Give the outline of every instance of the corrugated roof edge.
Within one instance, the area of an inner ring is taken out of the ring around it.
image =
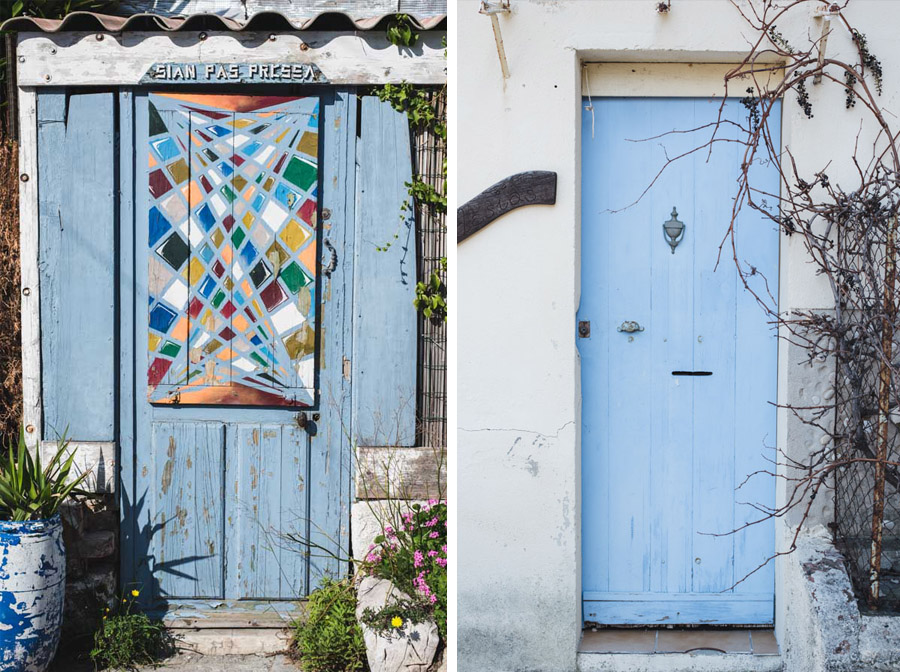
[[[97,31],[112,32],[160,30],[170,32],[186,30],[219,30],[235,32],[257,30],[286,30],[290,31],[321,30],[337,31],[372,30],[387,22],[393,15],[355,19],[347,14],[339,12],[323,12],[307,19],[292,20],[280,13],[268,11],[254,14],[245,23],[213,14],[195,14],[185,17],[167,17],[151,13],[144,13],[123,17],[76,10],[60,20],[31,17],[13,17],[0,25],[0,30],[24,32],[36,31],[50,33],[65,31]],[[446,15],[426,17],[410,17],[413,24],[420,30],[432,30],[445,27]]]

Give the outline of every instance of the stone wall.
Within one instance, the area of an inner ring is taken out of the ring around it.
[[[785,672],[886,672],[900,669],[900,617],[875,615],[861,613],[841,554],[835,547],[827,530],[820,525],[799,536],[796,550],[788,556],[784,564],[785,612],[785,636],[781,644]]]
[[[99,624],[104,607],[110,604],[117,594],[119,560],[118,555],[119,516],[114,494],[102,494],[64,504],[61,513],[64,529],[63,533],[67,556],[67,580],[63,628],[63,641],[71,641],[94,632]]]

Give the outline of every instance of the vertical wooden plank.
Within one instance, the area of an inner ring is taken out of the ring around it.
[[[281,461],[280,478],[281,482],[280,521],[277,530],[277,555],[280,572],[278,591],[271,594],[286,599],[294,599],[308,595],[310,591],[307,585],[309,555],[309,545],[302,540],[308,540],[308,530],[311,526],[311,515],[309,509],[309,438],[306,432],[295,426],[282,426],[280,447]]]
[[[229,439],[226,451],[229,456],[226,466],[227,501],[225,514],[229,529],[226,560],[226,597],[239,599],[252,598],[280,597],[281,553],[282,516],[285,512],[281,498],[285,471],[282,435],[286,428],[282,424],[263,423],[245,424],[229,425]]]
[[[609,333],[609,379],[613,388],[609,395],[609,521],[610,585],[619,590],[640,592],[648,589],[649,533],[650,424],[652,409],[646,390],[650,375],[650,332],[628,333],[616,331],[624,321],[636,321],[646,329],[651,321],[651,271],[649,261],[649,250],[656,237],[650,233],[650,203],[645,200],[609,218],[608,277],[609,297],[609,323],[597,325]],[[625,100],[613,101],[610,123],[617,129],[616,152],[607,158],[609,169],[614,172],[608,207],[618,210],[632,202],[640,190],[633,176],[643,176],[645,156],[629,150],[624,139],[635,137],[630,131],[650,127],[650,109],[646,106],[632,106]]]
[[[323,98],[323,136],[322,167],[323,205],[331,211],[331,216],[323,222],[323,236],[335,250],[337,264],[329,276],[322,278],[322,343],[320,366],[320,418],[317,434],[310,438],[308,498],[311,540],[328,551],[313,551],[309,561],[308,589],[313,590],[325,574],[338,575],[346,571],[346,564],[336,558],[348,558],[350,549],[349,536],[351,489],[352,485],[351,442],[353,417],[351,411],[351,386],[360,380],[354,376],[351,384],[350,362],[354,361],[353,336],[355,234],[356,173],[355,169],[357,142],[356,96],[350,91],[337,91],[332,98]],[[415,364],[415,350],[411,350],[411,362]],[[323,264],[328,262],[326,251]]]
[[[71,94],[55,92],[38,96],[40,215],[41,319],[45,435],[52,437],[69,429],[69,435],[77,440],[106,441],[115,440],[115,267],[116,169],[114,104],[113,93]]]
[[[775,330],[768,325],[762,325],[763,311],[749,291],[739,287],[737,302],[737,343],[735,367],[735,380],[739,381],[741,402],[735,418],[734,435],[736,459],[735,464],[735,479],[739,484],[751,473],[761,468],[773,469],[765,460],[775,460],[777,380],[777,339]],[[776,224],[745,207],[736,228],[737,244],[742,259],[757,266],[759,274],[749,279],[750,286],[760,297],[767,297],[769,292],[777,301],[779,282],[779,232]],[[749,527],[735,537],[735,557],[734,580],[739,580],[758,567],[775,552],[774,521],[770,520]],[[753,477],[736,492],[735,527],[760,519],[761,514],[750,505],[762,503],[771,506],[775,501],[775,478],[764,474]],[[779,182],[776,160],[765,155],[751,166],[751,179],[765,191],[778,194]],[[774,563],[770,563],[736,587],[735,593],[770,593],[774,584]],[[729,100],[730,116],[737,121],[747,110]],[[780,124],[771,129],[774,146],[780,148]],[[775,102],[773,118],[780,118],[781,100]]]
[[[21,266],[22,322],[21,328],[23,380],[23,425],[31,430],[27,435],[30,445],[38,445],[43,436],[43,409],[41,395],[40,283],[39,256],[38,132],[37,97],[34,88],[19,88],[19,124],[20,128],[19,167],[20,180],[20,262]]]
[[[142,589],[141,602],[148,607],[158,594],[158,588],[153,582],[151,555],[154,531],[153,496],[157,487],[153,475],[156,471],[151,426],[152,409],[146,402],[146,374],[149,358],[147,345],[149,329],[145,311],[149,303],[147,275],[147,242],[149,234],[147,213],[149,208],[147,184],[149,157],[148,139],[149,133],[148,97],[145,91],[136,91],[134,97],[135,178],[134,199],[136,216],[133,221],[134,240],[130,258],[123,265],[123,281],[126,272],[130,273],[133,302],[132,314],[134,321],[132,353],[135,382],[131,392],[134,402],[134,492],[126,510],[121,513],[124,520],[131,520],[134,531],[131,564],[122,577],[123,582],[132,581]],[[128,250],[123,249],[123,254],[128,254]]]
[[[729,185],[734,184],[740,165],[739,146],[734,143],[719,143],[708,157],[695,159],[693,168],[707,188],[696,190],[693,215],[695,236],[694,253],[694,365],[697,370],[711,371],[713,375],[694,379],[694,425],[693,571],[693,591],[698,592],[714,592],[728,589],[733,582],[733,536],[712,536],[733,530],[735,446],[734,442],[735,398],[736,317],[735,302],[737,278],[730,250],[724,250],[720,261],[718,247],[724,236],[732,207],[733,195]],[[694,100],[696,112],[692,126],[714,118],[720,101]]]
[[[412,445],[415,439],[416,364],[416,312],[412,305],[415,294],[416,272],[414,217],[400,208],[409,195],[404,184],[412,179],[411,149],[407,117],[374,97],[363,97],[357,158],[359,174],[355,253],[353,352],[354,414],[354,436],[360,445]],[[387,251],[378,250],[389,244]]]
[[[609,114],[606,107],[601,107],[597,101],[594,112],[583,111],[582,124],[583,152],[582,156],[581,297],[577,320],[591,321],[591,337],[577,339],[581,361],[582,429],[582,508],[584,519],[582,534],[584,592],[609,590],[608,553],[609,536],[608,497],[608,399],[609,383],[607,366],[609,330],[602,327],[609,322],[607,281],[609,249],[607,215],[610,172],[604,169],[611,144]]]
[[[647,223],[651,231],[652,315],[649,333],[642,334],[650,339],[652,351],[651,403],[655,411],[652,416],[650,483],[652,520],[651,535],[650,591],[659,592],[689,592],[691,572],[690,552],[691,536],[692,426],[691,422],[694,379],[672,376],[672,370],[693,369],[693,255],[694,231],[688,232],[673,254],[663,235],[663,223],[671,217],[672,208],[677,207],[681,221],[692,216],[695,187],[693,165],[684,160],[665,171],[649,194],[651,208]],[[638,103],[651,107],[653,127],[640,132],[635,128],[631,137],[651,137],[676,128],[690,128],[693,121],[692,101],[662,99]],[[696,141],[696,136],[674,134],[650,142],[638,143],[649,154],[639,183],[648,184],[665,159],[657,145],[664,145],[666,155],[677,156],[691,149]]]
[[[135,237],[134,232],[135,159],[134,96],[131,90],[123,90],[118,95],[119,121],[119,219],[118,234],[119,276],[118,280],[119,332],[119,443],[118,458],[120,486],[118,490],[120,522],[120,576],[122,585],[126,586],[132,581],[135,543],[135,520],[132,509],[135,498],[135,471],[134,467],[135,429],[134,306],[134,277],[133,270]]]
[[[159,422],[153,424],[154,480],[157,486],[153,496],[155,512],[152,556],[155,560],[153,571],[158,595],[162,597],[201,598],[222,598],[222,508],[223,504],[222,475],[224,452],[224,426],[220,424],[192,422]]]

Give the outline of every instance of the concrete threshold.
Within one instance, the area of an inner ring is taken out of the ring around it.
[[[265,628],[172,628],[171,633],[176,639],[178,649],[206,656],[227,656],[269,655],[284,652],[288,649],[290,642],[290,631],[285,629]]]
[[[206,656],[227,656],[270,655],[286,651],[289,647],[291,633],[290,624],[302,611],[303,603],[239,603],[235,604],[210,602],[204,605],[188,604],[172,605],[162,618],[176,640],[179,649]]]
[[[783,665],[781,655],[761,655],[734,653],[725,654],[708,652],[684,653],[653,653],[649,654],[623,653],[588,653],[578,652],[577,657],[577,669],[581,672],[782,672]]]

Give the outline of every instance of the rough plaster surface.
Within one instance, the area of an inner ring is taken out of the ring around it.
[[[786,637],[782,644],[785,672],[886,672],[900,670],[900,617],[861,615],[845,566],[844,559],[834,546],[826,529],[820,526],[800,535],[796,551],[787,557],[785,575]]]
[[[784,618],[784,636],[780,642],[786,671],[833,672],[855,670],[859,654],[858,636],[859,628],[859,612],[842,556],[835,548],[826,529],[821,526],[800,535],[796,550],[786,557],[783,574],[785,611]]]
[[[458,34],[464,39],[457,54],[458,71],[472,75],[458,78],[458,125],[466,130],[458,139],[458,197],[462,203],[505,176],[526,170],[550,170],[558,172],[557,205],[522,208],[502,217],[458,246],[458,332],[476,336],[460,340],[458,350],[458,503],[459,669],[505,672],[574,670],[580,626],[580,372],[574,334],[580,287],[580,122],[583,87],[581,61],[724,63],[738,61],[752,36],[730,2],[678,0],[667,15],[655,14],[655,0],[512,0],[512,13],[498,17],[511,75],[503,81],[489,18],[478,13],[478,0],[458,2]],[[840,160],[855,144],[863,110],[845,110],[842,86],[809,87],[815,117],[807,120],[794,100],[784,101],[782,137],[804,171],[816,170],[835,158],[827,170],[833,182],[852,185],[853,166]],[[884,107],[900,111],[900,68],[895,29],[900,18],[900,3],[854,0],[845,14],[865,32],[885,71]],[[799,235],[781,241],[780,309],[830,306],[830,291],[808,262]],[[824,395],[827,368],[801,369],[785,344],[779,350],[779,402],[783,404]],[[821,440],[781,409],[775,444],[795,456]],[[784,558],[776,563],[776,626],[779,639],[799,630],[785,621],[791,603],[787,583],[794,572]],[[804,40],[821,25],[806,9],[778,20],[778,29],[790,41]],[[845,31],[834,31],[827,44],[830,57],[850,56],[852,44]],[[829,520],[829,493],[820,493],[813,521]],[[858,146],[871,147],[872,129],[864,125]]]

